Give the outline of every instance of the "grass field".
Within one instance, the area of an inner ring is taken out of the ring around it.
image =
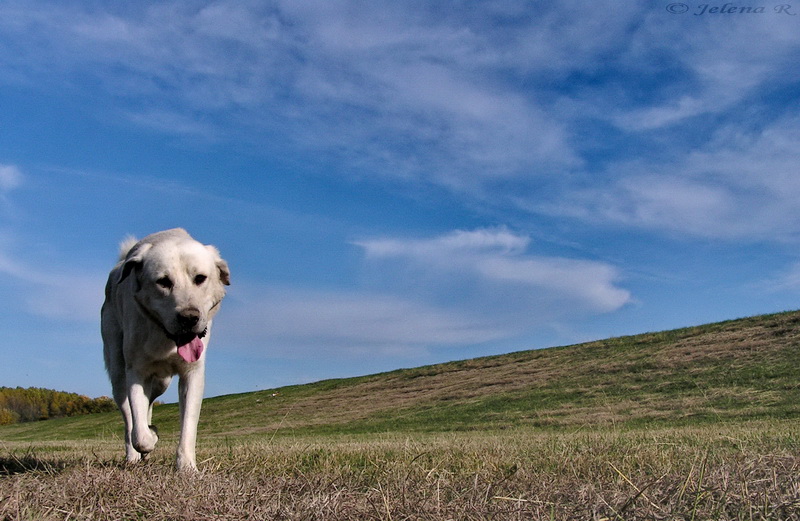
[[[611,519],[797,519],[800,514],[800,444],[795,421],[751,422],[713,426],[622,430],[608,428],[541,432],[531,429],[504,431],[293,437],[279,437],[257,441],[215,439],[200,446],[201,474],[187,477],[172,471],[172,439],[146,464],[126,469],[121,463],[118,440],[3,445],[0,519],[172,520],[177,519]]]
[[[0,427],[0,520],[57,519],[388,519],[800,519],[800,313],[792,312],[538,351],[524,352],[368,376],[209,399],[204,404],[198,447],[199,475],[180,475],[171,470],[177,434],[176,406],[157,406],[155,419],[163,439],[148,463],[130,468],[122,464],[121,420],[115,413]]]

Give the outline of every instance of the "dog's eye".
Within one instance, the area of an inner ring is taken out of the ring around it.
[[[161,287],[165,289],[170,289],[173,287],[173,283],[170,279],[169,277],[165,276],[156,280],[156,284]]]
[[[197,274],[194,279],[194,283],[198,286],[202,285],[207,279],[207,275]]]

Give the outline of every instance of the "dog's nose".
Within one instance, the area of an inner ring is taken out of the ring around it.
[[[177,314],[177,323],[183,330],[187,331],[193,329],[198,323],[200,319],[200,314],[199,310],[195,309],[188,309],[182,311]]]

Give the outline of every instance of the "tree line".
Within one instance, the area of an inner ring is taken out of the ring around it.
[[[55,418],[116,410],[116,406],[111,398],[105,397],[92,399],[82,395],[40,388],[16,388],[0,387],[0,425],[44,420]]]

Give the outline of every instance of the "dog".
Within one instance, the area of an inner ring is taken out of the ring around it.
[[[109,274],[101,316],[101,326],[105,365],[112,385],[113,395],[124,419],[126,462],[135,462],[143,459],[154,450],[158,437],[155,427],[151,426],[153,402],[166,391],[174,375],[179,375],[180,436],[175,465],[180,470],[197,470],[195,452],[197,429],[205,382],[205,359],[213,318],[217,313],[230,281],[230,270],[216,248],[196,241],[183,229],[175,228],[150,235],[139,241],[128,239],[121,244],[119,261]]]

